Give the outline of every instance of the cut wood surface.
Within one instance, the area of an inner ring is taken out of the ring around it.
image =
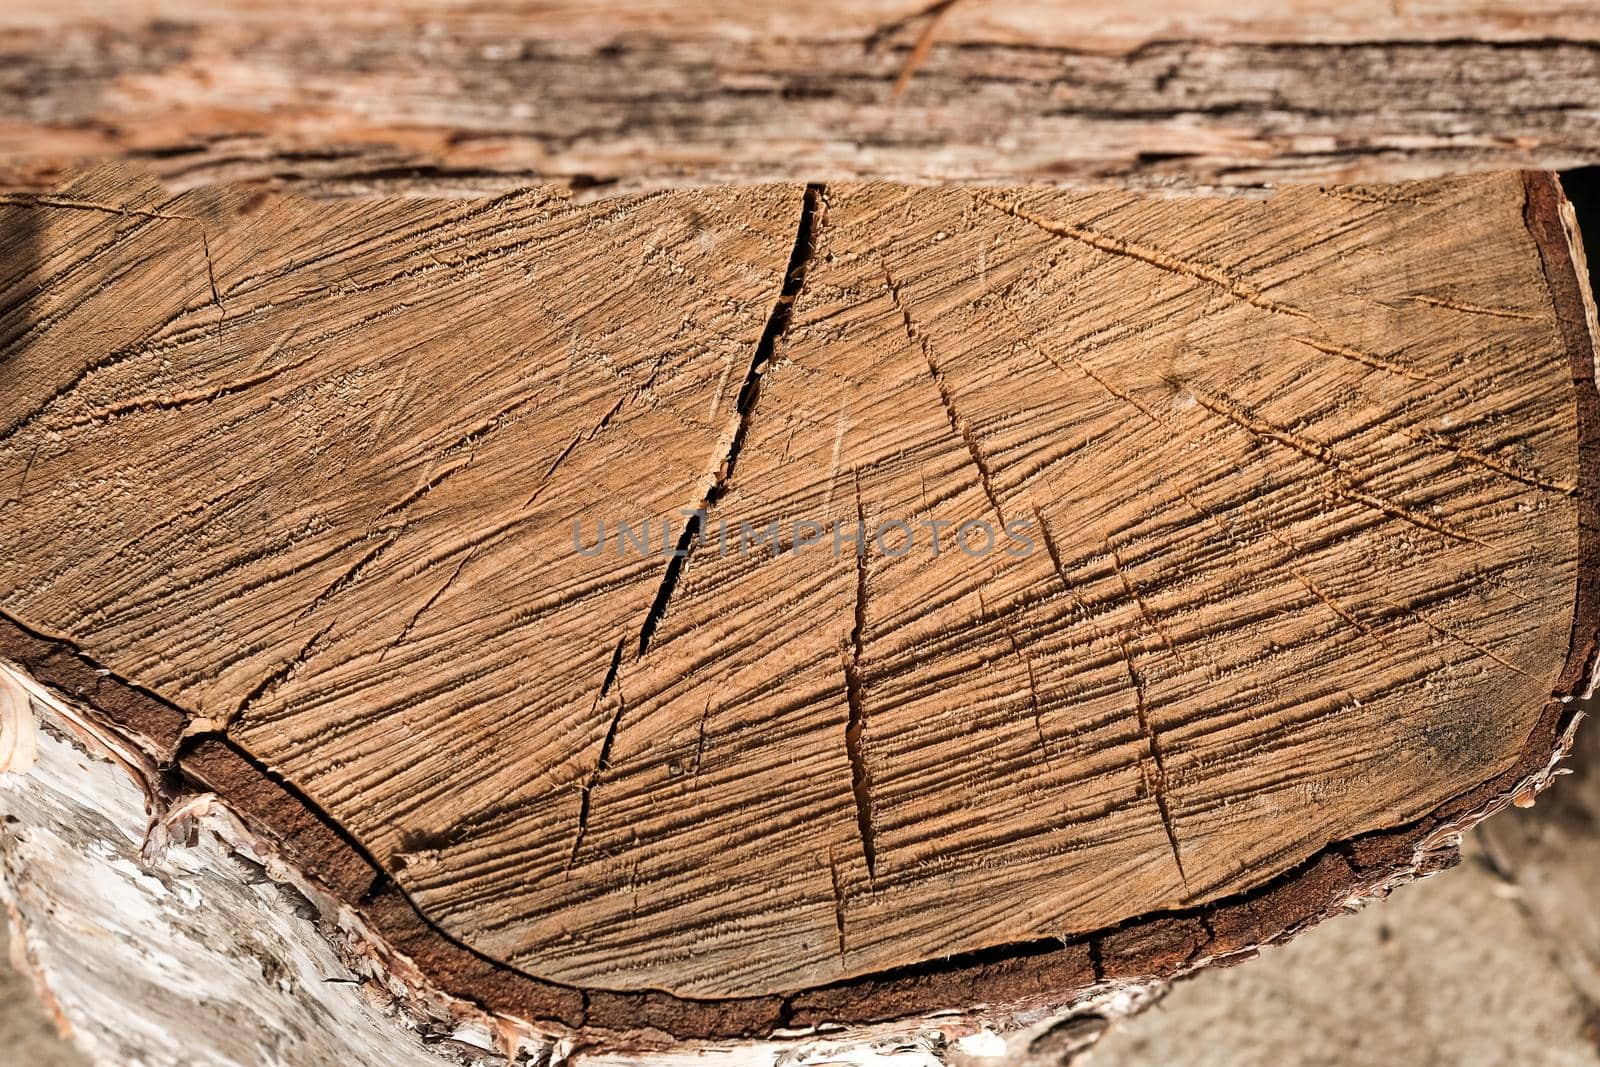
[[[762,0],[708,3],[403,0],[344,6],[289,0],[264,13],[240,0],[113,0],[89,4],[21,0],[0,11],[0,183],[49,186],[73,160],[117,156],[137,160],[176,187],[236,180],[272,181],[327,195],[500,189],[549,179],[593,191],[703,183],[856,178],[1243,187],[1290,181],[1369,181],[1522,166],[1561,168],[1600,161],[1600,10],[1587,0],[1351,0],[1182,0],[1140,5],[1103,0],[878,0],[797,4]]]
[[[435,977],[578,1024],[599,1018],[720,1034],[1033,996],[1247,950],[1321,916],[1384,870],[1415,872],[1425,851],[1546,774],[1595,653],[1596,409],[1592,320],[1554,178],[1536,174],[1288,190],[1264,201],[888,185],[773,186],[648,194],[579,205],[546,188],[481,199],[320,204],[245,188],[165,194],[151,183],[101,171],[55,193],[1,199],[0,651],[298,850],[309,869]],[[650,552],[617,548],[619,522],[649,527]],[[776,542],[739,550],[739,535],[775,524]],[[867,551],[830,540],[862,523]]]

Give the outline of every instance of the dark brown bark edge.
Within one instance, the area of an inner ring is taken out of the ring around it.
[[[620,993],[582,989],[546,981],[478,954],[432,924],[362,847],[308,799],[225,737],[181,738],[189,714],[156,694],[103,668],[68,638],[39,629],[0,610],[0,654],[87,708],[151,755],[163,770],[160,788],[168,802],[196,792],[215,792],[252,826],[280,843],[287,858],[352,906],[398,952],[409,957],[442,992],[498,1012],[576,1033],[579,1042],[603,1033],[637,1036],[648,1031],[683,1040],[764,1037],[775,1031],[873,1023],[983,1005],[972,1013],[1000,1023],[1022,1009],[1066,1006],[1097,983],[1172,978],[1204,965],[1235,963],[1346,908],[1351,903],[1455,864],[1459,832],[1515,801],[1526,802],[1549,782],[1555,763],[1568,751],[1579,714],[1570,701],[1587,686],[1600,648],[1600,397],[1584,299],[1561,210],[1565,199],[1554,174],[1527,171],[1524,221],[1536,244],[1572,368],[1579,444],[1579,563],[1570,651],[1548,702],[1514,766],[1411,824],[1330,844],[1294,869],[1249,892],[1198,908],[1147,915],[1078,938],[1013,944],[778,996],[696,1001],[658,992]]]

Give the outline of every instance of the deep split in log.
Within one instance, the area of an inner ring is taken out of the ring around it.
[[[40,762],[109,757],[150,794],[155,857],[193,845],[214,860],[237,852],[394,993],[475,1012],[473,1033],[539,1035],[541,1054],[768,1039],[838,1026],[847,1041],[917,1025],[970,1041],[983,1025],[1041,1022],[1282,938],[1354,901],[1448,862],[1458,830],[1547,782],[1596,657],[1600,452],[1592,304],[1558,184],[1542,173],[1286,190],[1265,201],[833,183],[657,193],[579,205],[548,187],[481,199],[319,204],[243,188],[174,195],[108,170],[51,194],[1,198],[0,393],[0,653],[12,666],[10,736],[40,716]],[[66,788],[33,803],[31,830],[80,822]]]

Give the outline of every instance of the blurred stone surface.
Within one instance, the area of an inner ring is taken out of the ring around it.
[[[1593,1005],[1600,1005],[1600,721],[1592,719],[1580,726],[1573,753],[1564,766],[1572,773],[1562,776],[1531,811],[1486,821],[1480,829],[1487,858],[1505,878],[1514,879],[1521,892],[1520,899],[1540,929],[1545,932],[1562,968],[1579,992]]]
[[[1469,839],[1466,861],[1457,868],[1401,890],[1356,915],[1338,917],[1240,967],[1206,972],[1178,984],[1158,1007],[1113,1029],[1085,1060],[1089,1067],[1354,1067],[1506,1067],[1537,1064],[1541,1067],[1600,1067],[1600,1051],[1590,1024],[1591,1009],[1558,964],[1551,944],[1519,900],[1517,887],[1503,881],[1483,858],[1482,847]],[[1517,812],[1500,818],[1526,818],[1529,813]]]
[[[84,1067],[88,1062],[70,1042],[62,1039],[51,1020],[44,1005],[37,996],[31,980],[12,967],[9,925],[0,913],[0,1063],[7,1067]]]

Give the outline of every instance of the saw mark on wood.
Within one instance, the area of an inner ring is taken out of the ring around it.
[[[1356,615],[1354,611],[1347,608],[1291,562],[1286,561],[1285,565],[1293,577],[1309,592],[1340,619],[1368,638],[1375,637],[1373,630]],[[1266,535],[1287,549],[1292,559],[1295,553],[1294,547],[1284,540],[1264,522],[1257,520],[1258,524]]]
[[[78,249],[67,263],[52,274],[36,281],[30,292],[24,292],[19,301],[4,308],[6,314],[27,305],[43,294],[54,290],[82,274],[95,274],[97,265],[105,262],[101,257],[114,252],[118,245],[132,238],[144,235],[154,220],[147,217],[137,217],[134,221],[121,227],[105,239],[90,247]],[[47,313],[31,317],[18,334],[8,340],[5,347],[10,350],[41,337],[73,313],[91,296],[104,291],[106,282],[102,279],[85,287]],[[154,332],[188,313],[190,309],[186,305],[165,322],[147,332],[143,341],[148,342]]]
[[[626,404],[642,396],[652,388],[669,355],[663,352],[656,360],[645,381],[618,399],[596,424],[587,431],[578,433],[547,467],[531,494],[523,502],[521,507],[525,510],[538,500],[549,486],[558,469],[573,453],[580,444],[594,441],[608,430],[613,420]]]
[[[1326,606],[1339,618],[1369,638],[1374,636],[1372,630],[1291,562],[1298,554],[1298,549],[1290,542],[1280,535],[1264,520],[1251,516],[1251,523],[1267,537],[1276,543],[1289,554],[1283,565],[1300,585]],[[1209,521],[1227,536],[1228,531],[1222,520],[1194,499],[1187,490],[1178,486],[1177,491],[1192,511]]]

